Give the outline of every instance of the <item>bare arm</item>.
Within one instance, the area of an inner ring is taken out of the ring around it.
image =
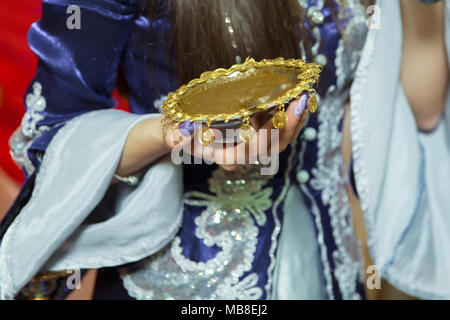
[[[429,5],[423,4],[418,1],[400,0],[402,14],[403,36],[403,47],[400,80],[415,117],[419,129],[426,131],[432,130],[438,125],[443,113],[448,85],[448,61],[444,38],[445,28],[444,1]]]

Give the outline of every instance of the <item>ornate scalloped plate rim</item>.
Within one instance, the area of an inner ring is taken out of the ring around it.
[[[308,63],[303,60],[297,59],[285,59],[280,57],[275,59],[264,59],[259,62],[252,58],[247,58],[243,64],[236,64],[227,69],[221,68],[215,70],[202,73],[199,78],[193,79],[187,84],[181,86],[177,91],[170,93],[161,108],[164,114],[164,121],[180,123],[185,121],[200,122],[211,124],[215,122],[227,123],[230,121],[242,121],[246,116],[250,117],[258,112],[272,109],[278,106],[299,98],[303,91],[308,91],[315,94],[315,90],[310,86],[318,81],[322,67],[314,63]],[[189,89],[210,80],[228,76],[235,72],[245,72],[253,68],[263,68],[269,66],[295,68],[303,70],[297,77],[297,84],[282,95],[266,103],[260,104],[242,111],[228,114],[224,113],[212,115],[199,115],[193,116],[186,113],[178,108],[178,104]]]

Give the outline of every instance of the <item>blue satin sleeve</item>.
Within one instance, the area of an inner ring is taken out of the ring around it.
[[[114,107],[115,103],[111,96],[116,84],[118,70],[121,56],[127,44],[137,9],[137,0],[42,0],[42,18],[33,24],[28,33],[28,39],[31,50],[38,56],[38,62],[37,71],[25,95],[33,94],[33,87],[34,83],[40,83],[42,88],[40,94],[45,100],[45,109],[40,112],[39,120],[36,124],[37,131],[44,126],[50,128],[39,135],[28,150],[28,156],[36,168],[39,164],[36,154],[44,151],[54,135],[65,122],[76,116],[90,111]],[[68,11],[68,7],[74,5],[79,8],[80,29],[68,29],[67,22],[75,11]],[[27,104],[27,111],[32,112],[33,105]]]

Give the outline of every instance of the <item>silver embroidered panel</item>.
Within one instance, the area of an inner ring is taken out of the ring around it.
[[[244,273],[251,270],[259,234],[258,226],[266,225],[267,217],[265,211],[272,207],[272,188],[264,187],[269,177],[259,175],[259,166],[240,166],[236,171],[228,172],[220,168],[215,170],[208,182],[211,193],[191,192],[185,194],[185,203],[194,206],[206,206],[205,210],[195,219],[195,235],[207,246],[217,246],[220,250],[215,257],[205,262],[192,261],[182,254],[181,238],[177,237],[165,249],[145,260],[142,267],[138,270],[130,273],[123,272],[122,276],[124,284],[130,295],[138,299],[259,299],[263,293],[261,289],[257,287],[258,277],[257,273],[251,273],[241,280]]]

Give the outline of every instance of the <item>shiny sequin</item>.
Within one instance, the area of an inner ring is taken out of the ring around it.
[[[316,25],[322,25],[324,21],[324,16],[320,10],[313,10],[311,14],[311,21]]]

